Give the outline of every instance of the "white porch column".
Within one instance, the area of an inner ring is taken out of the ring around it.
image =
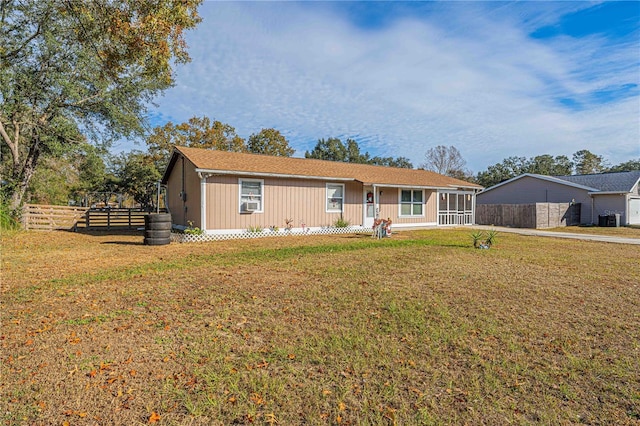
[[[373,187],[374,205],[374,219],[379,219],[379,198],[378,189],[377,185],[373,184],[372,187]]]

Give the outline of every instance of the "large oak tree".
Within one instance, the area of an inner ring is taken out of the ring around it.
[[[259,132],[251,135],[248,139],[247,146],[248,151],[252,153],[276,156],[290,157],[295,153],[294,149],[290,147],[289,143],[285,137],[278,130],[271,128],[263,129]]]
[[[175,124],[169,122],[164,125],[154,128],[146,141],[149,153],[161,173],[168,163],[173,147],[180,146],[236,152],[246,152],[247,148],[244,139],[237,135],[234,127],[216,120],[212,120],[206,117],[192,117],[186,122]]]
[[[116,138],[141,134],[144,127],[146,107],[150,101],[173,83],[172,65],[189,61],[183,32],[196,26],[200,19],[196,10],[202,0],[93,0],[89,2],[66,0],[0,0],[0,137],[2,141],[4,189],[10,198],[10,208],[17,209],[21,204],[41,157],[67,151],[87,140],[107,142]]]

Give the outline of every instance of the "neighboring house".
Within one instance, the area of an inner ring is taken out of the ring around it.
[[[580,224],[597,224],[599,215],[620,214],[620,225],[640,224],[640,170],[637,171],[567,176],[549,176],[533,174],[523,174],[486,189],[477,195],[477,204],[519,204],[542,203],[581,203]]]
[[[292,220],[293,229],[328,227],[341,218],[353,225],[370,229],[376,217],[392,220],[394,228],[442,225],[465,225],[474,223],[475,194],[483,187],[428,171],[299,158],[281,157],[181,147],[175,147],[162,180],[167,189],[167,203],[175,225],[199,227],[209,234],[241,232],[251,227],[286,227],[286,220]]]

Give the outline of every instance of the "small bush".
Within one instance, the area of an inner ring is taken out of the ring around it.
[[[484,235],[482,231],[479,231],[472,233],[471,236],[473,243],[474,248],[479,248],[480,244],[482,244],[482,240],[483,236]]]
[[[192,221],[188,221],[188,226],[184,231],[185,234],[194,235],[201,235],[205,232],[201,229],[193,226],[193,222]]]
[[[0,230],[5,231],[12,231],[20,229],[20,224],[16,217],[11,213],[6,204],[0,202]]]
[[[496,230],[491,230],[486,233],[485,244],[489,247],[490,247],[496,242],[496,238],[498,233]]]
[[[474,248],[485,249],[489,248],[496,242],[496,238],[499,233],[495,230],[491,230],[487,232],[478,231],[471,234],[472,239]]]
[[[335,221],[333,225],[334,227],[339,228],[345,228],[349,226],[350,226],[350,222],[346,220],[342,217],[341,217]]]

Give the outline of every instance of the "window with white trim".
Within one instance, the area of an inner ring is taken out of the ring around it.
[[[344,184],[336,184],[326,183],[326,212],[343,212],[344,192]]]
[[[263,212],[263,192],[264,182],[263,180],[249,179],[239,179],[240,197],[240,204],[239,208],[241,213]]]
[[[400,216],[423,216],[423,190],[419,189],[400,189]]]

